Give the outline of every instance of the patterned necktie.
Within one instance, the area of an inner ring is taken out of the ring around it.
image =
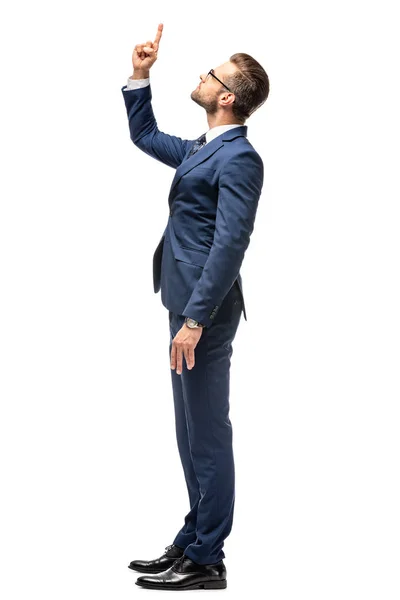
[[[206,144],[206,136],[207,135],[203,134],[195,141],[194,145],[191,150],[188,156],[189,157],[196,153],[196,152]]]

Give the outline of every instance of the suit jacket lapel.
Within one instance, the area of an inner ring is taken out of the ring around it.
[[[238,137],[243,136],[247,137],[247,126],[244,125],[233,128],[218,136],[212,140],[191,156],[183,160],[176,170],[174,178],[171,185],[171,192],[175,186],[183,176],[196,166],[204,162],[222,147],[224,146],[224,142],[228,142]]]

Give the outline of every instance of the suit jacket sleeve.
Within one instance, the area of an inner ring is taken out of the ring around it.
[[[263,184],[264,172],[262,159],[254,149],[250,148],[242,151],[228,160],[223,166],[220,174],[218,200],[215,229],[213,243],[201,275],[184,310],[183,315],[193,318],[207,327],[211,326],[224,298],[231,288],[239,273],[243,258],[250,241],[250,236],[254,228],[256,214]]]
[[[143,151],[154,158],[171,167],[176,168],[180,165],[186,153],[193,145],[196,140],[188,140],[159,131],[153,111],[151,101],[152,97],[151,86],[150,84],[137,89],[128,89],[126,85],[121,88],[126,107],[129,124],[130,133],[130,137],[133,143]]]

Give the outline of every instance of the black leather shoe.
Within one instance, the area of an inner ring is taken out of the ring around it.
[[[173,544],[171,544],[165,548],[166,552],[161,557],[151,561],[137,560],[132,561],[128,567],[130,569],[145,573],[159,573],[164,571],[171,567],[177,558],[181,557],[184,551],[185,550]]]
[[[137,579],[136,584],[145,588],[156,589],[186,590],[191,589],[223,589],[227,587],[226,572],[226,568],[222,560],[215,564],[209,565],[201,565],[194,562],[184,554],[181,558],[176,559],[172,567],[157,575],[149,576],[142,576]]]

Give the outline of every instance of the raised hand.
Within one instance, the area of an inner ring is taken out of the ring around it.
[[[149,40],[145,43],[137,44],[134,49],[132,57],[132,62],[134,70],[141,72],[148,72],[157,59],[160,39],[161,39],[164,24],[160,23],[154,41]]]

